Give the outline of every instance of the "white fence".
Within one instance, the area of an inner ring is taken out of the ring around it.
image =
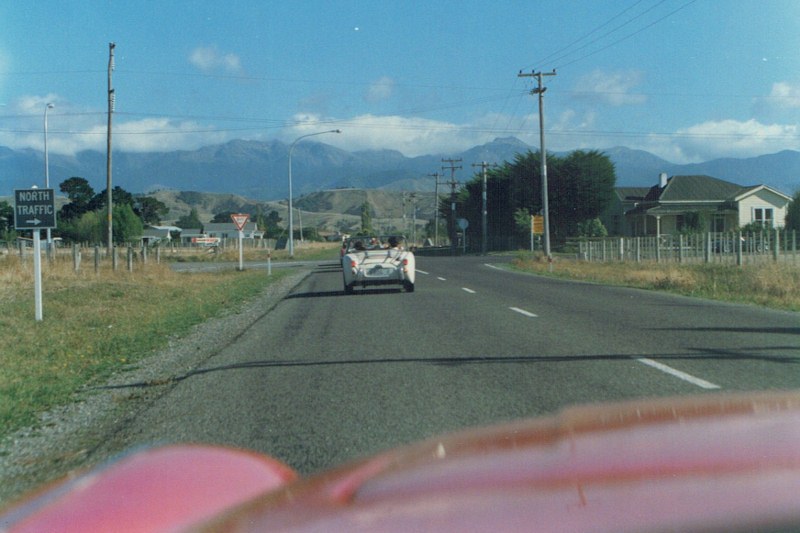
[[[752,264],[768,261],[800,263],[796,231],[773,230],[759,233],[714,233],[679,235],[669,235],[638,237],[618,237],[578,241],[578,256],[581,260],[607,262],[613,261],[699,263],[723,263],[739,265]]]

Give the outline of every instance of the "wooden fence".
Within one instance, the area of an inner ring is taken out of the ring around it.
[[[618,237],[577,241],[578,258],[582,260],[608,262],[612,261],[698,263],[719,263],[739,265],[762,263],[766,261],[800,263],[796,231],[773,230],[757,233],[714,233],[633,237]]]

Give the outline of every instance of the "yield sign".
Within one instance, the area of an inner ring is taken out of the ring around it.
[[[242,231],[249,219],[249,214],[243,214],[239,213],[237,214],[232,214],[230,215],[233,222],[239,231]]]

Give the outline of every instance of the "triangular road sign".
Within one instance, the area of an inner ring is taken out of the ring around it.
[[[243,214],[239,213],[237,214],[232,214],[230,215],[233,222],[239,231],[242,231],[249,219],[249,214]]]

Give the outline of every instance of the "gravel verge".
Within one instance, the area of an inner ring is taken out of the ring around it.
[[[74,402],[42,413],[34,426],[21,429],[0,441],[0,508],[37,486],[52,480],[75,475],[87,468],[104,462],[126,450],[126,442],[115,437],[134,418],[170,390],[173,376],[183,375],[199,367],[242,334],[256,321],[273,309],[291,290],[311,272],[307,268],[290,274],[267,287],[262,294],[233,311],[194,327],[189,334],[171,339],[165,349],[118,372],[103,385],[76,391]],[[136,382],[165,385],[161,387],[144,387],[133,392],[126,386]]]

